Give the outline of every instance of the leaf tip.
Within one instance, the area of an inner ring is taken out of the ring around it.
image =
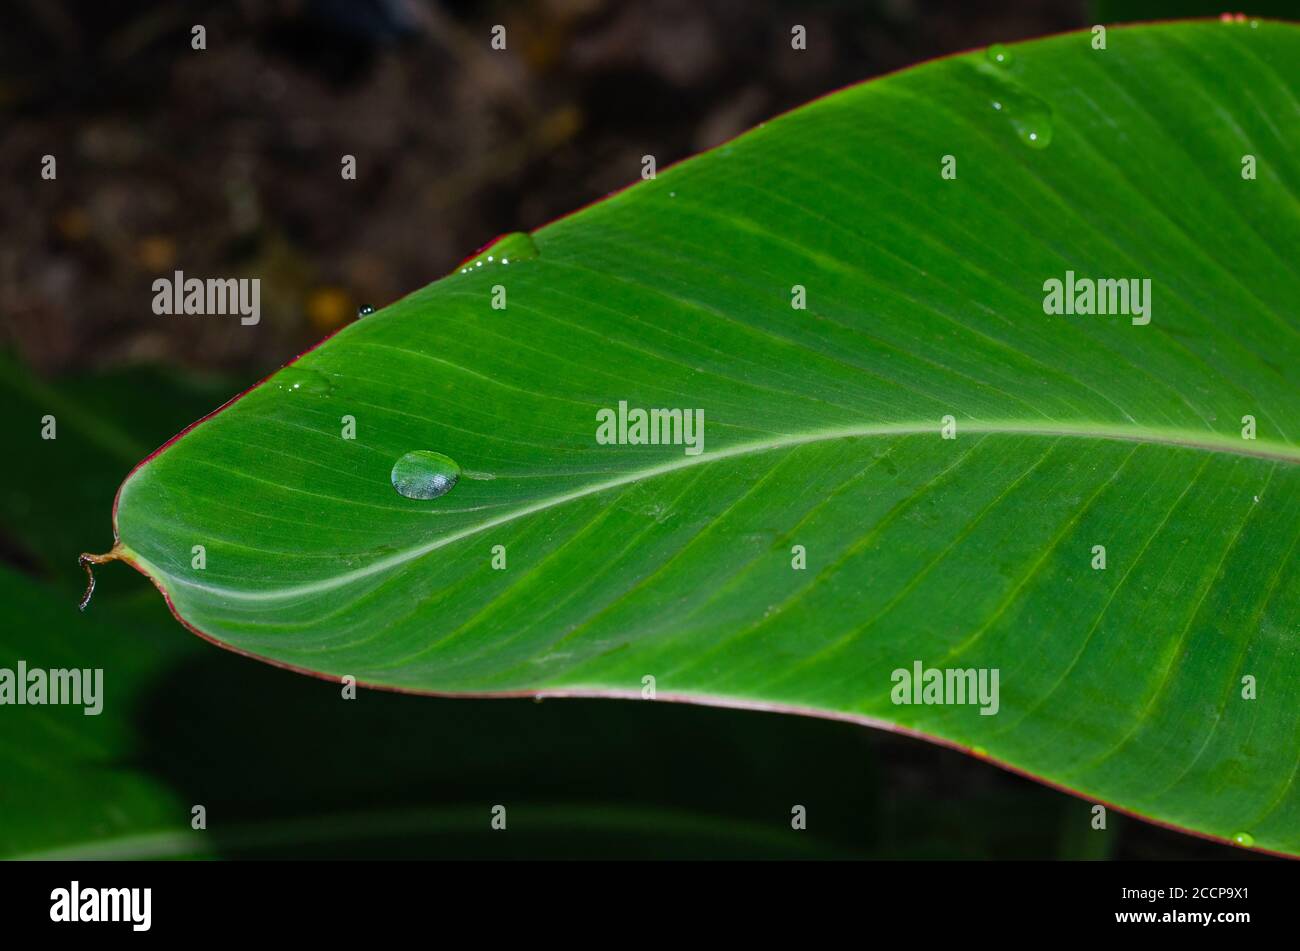
[[[102,554],[81,553],[78,558],[78,564],[85,569],[88,581],[86,589],[79,603],[79,610],[84,612],[89,605],[95,589],[95,578],[92,565],[99,565],[118,560],[120,556],[120,546],[116,544],[108,553]]]

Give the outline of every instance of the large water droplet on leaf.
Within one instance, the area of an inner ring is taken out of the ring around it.
[[[419,500],[429,500],[438,498],[453,489],[461,477],[461,468],[454,460],[443,454],[426,450],[417,450],[405,454],[394,464],[391,474],[391,483],[398,493],[407,498]]]

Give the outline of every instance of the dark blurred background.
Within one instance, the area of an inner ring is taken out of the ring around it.
[[[460,0],[265,0],[259,2],[7,0],[0,37],[0,206],[6,210],[0,274],[6,335],[28,363],[49,373],[144,360],[178,362],[247,375],[264,373],[354,317],[358,305],[381,306],[441,276],[496,234],[533,228],[636,180],[644,154],[653,154],[661,168],[835,88],[953,51],[1078,28],[1086,21],[1080,0],[1027,0],[1013,4],[946,0],[825,0],[795,4],[778,0],[534,0],[476,3]],[[152,279],[178,268],[193,276],[261,276],[263,323],[254,331],[230,332],[227,323],[161,321],[150,310]],[[58,181],[41,181],[38,172],[43,154],[57,156]],[[807,28],[808,50],[791,50],[790,29],[796,22]],[[339,161],[345,153],[357,157],[357,180],[342,180]],[[207,50],[191,49],[192,25],[205,26]],[[491,29],[506,27],[507,50],[490,49]]]
[[[76,615],[77,551],[107,549],[112,492],[133,463],[181,427],[355,317],[359,305],[381,306],[437,278],[499,233],[531,229],[638,179],[645,153],[664,167],[830,90],[948,53],[1129,18],[1216,13],[1205,4],[1086,5],[1082,0],[1031,0],[1002,4],[954,0],[519,0],[269,0],[265,2],[3,0],[0,15],[0,421],[15,456],[0,494],[0,588],[9,618],[0,652],[35,662],[60,643],[87,665],[103,665],[122,696],[105,716],[48,737],[35,720],[5,720],[10,751],[0,786],[0,856],[105,842],[193,854],[622,855],[849,855],[887,857],[1250,858],[1245,853],[1111,814],[1107,833],[1090,832],[1088,804],[945,749],[844,724],[742,712],[589,701],[453,701],[368,694],[353,707],[339,703],[336,688],[233,656],[192,638],[167,615],[155,591],[125,569],[105,571],[91,612]],[[152,314],[150,282],[179,268],[191,276],[260,276],[262,323],[165,320]],[[186,826],[192,802],[212,808],[214,836],[199,847],[137,835]],[[519,803],[525,831],[509,839],[485,839],[485,802]],[[810,845],[784,836],[791,802],[810,802]],[[43,413],[58,413],[58,442],[34,442]],[[90,731],[103,745],[93,757],[67,737]],[[807,51],[791,50],[791,25],[807,27]],[[41,157],[57,157],[57,180],[40,179]],[[340,177],[342,155],[356,156],[356,181]],[[489,47],[495,24],[506,26],[507,50]],[[206,50],[191,49],[192,25],[206,27]]]

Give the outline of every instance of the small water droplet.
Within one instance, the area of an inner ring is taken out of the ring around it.
[[[1052,138],[1052,124],[1049,116],[1046,112],[1031,110],[1020,116],[1012,116],[1011,121],[1014,129],[1022,142],[1034,149],[1043,149],[1050,145]]]
[[[460,479],[461,471],[459,464],[444,454],[426,450],[419,450],[405,453],[394,465],[391,472],[391,483],[398,493],[407,498],[419,500],[435,499],[451,491]]]
[[[1255,842],[1254,836],[1247,832],[1239,832],[1233,836],[1233,841],[1244,847],[1252,847]]]
[[[367,305],[363,305],[357,309],[357,317],[362,318],[371,314],[374,313],[374,307]]]
[[[292,366],[284,368],[273,377],[273,381],[278,391],[299,394],[307,394],[326,395],[331,392],[332,386],[328,379],[322,374],[316,371]]]
[[[1007,120],[1018,139],[1027,146],[1040,150],[1049,147],[1053,137],[1053,110],[1047,102],[1035,95],[1022,83],[1013,78],[1012,71],[1001,68],[1011,61],[1010,52],[996,46],[989,48],[987,57],[968,59],[970,85],[984,95],[992,110]]]
[[[530,235],[523,232],[513,232],[502,236],[488,245],[475,258],[463,263],[459,269],[459,273],[467,273],[488,265],[507,265],[521,261],[533,260],[539,257],[539,251]]]

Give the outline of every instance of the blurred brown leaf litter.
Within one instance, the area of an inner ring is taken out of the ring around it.
[[[794,3],[777,0],[530,0],[494,3],[349,0],[76,3],[71,0],[20,0],[9,6],[0,35],[0,199],[6,229],[0,253],[0,307],[5,345],[44,373],[148,361],[264,373],[350,320],[361,305],[382,306],[445,274],[469,253],[502,232],[533,228],[636,180],[646,153],[662,168],[829,90],[947,52],[1071,28],[1082,23],[1082,4],[1039,0],[1003,12],[994,4],[908,0]],[[194,276],[261,277],[263,319],[256,328],[238,328],[220,320],[162,318],[151,313],[151,281],[176,269]],[[790,50],[790,27],[797,22],[808,29],[808,50]],[[494,24],[506,26],[508,49],[494,52],[489,41]],[[56,156],[57,180],[40,180],[41,159]],[[206,27],[206,50],[190,48],[193,24]],[[356,181],[339,175],[344,155],[356,156]]]

